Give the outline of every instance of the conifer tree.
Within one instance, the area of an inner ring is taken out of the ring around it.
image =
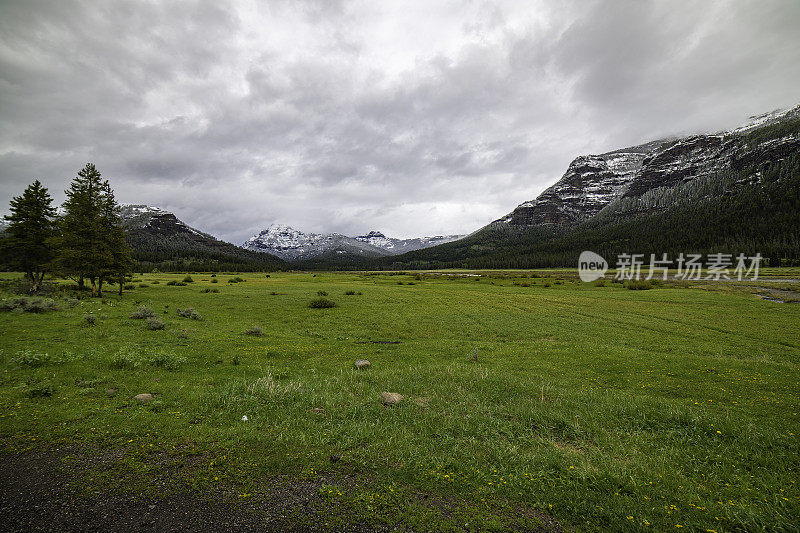
[[[54,229],[55,210],[52,206],[52,200],[47,189],[36,179],[32,184],[27,187],[21,196],[15,197],[10,202],[11,214],[4,217],[9,223],[2,237],[2,252],[9,267],[23,272],[30,285],[30,291],[35,294],[38,290],[54,254],[50,243]]]
[[[70,189],[66,191],[67,199],[63,205],[65,212],[59,223],[58,252],[55,263],[63,274],[75,277],[79,284],[83,285],[85,278],[90,281],[93,295],[101,296],[103,279],[113,276],[116,280],[122,271],[128,272],[129,264],[125,258],[129,256],[130,252],[124,240],[117,205],[108,181],[101,179],[101,175],[92,163],[87,163],[71,184]]]

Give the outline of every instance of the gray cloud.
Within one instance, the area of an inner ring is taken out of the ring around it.
[[[736,125],[749,115],[797,104],[800,75],[800,4],[792,1],[728,2],[639,1],[495,3],[470,1],[435,4],[408,2],[219,2],[144,3],[132,0],[101,2],[39,2],[27,0],[0,3],[0,200],[4,204],[36,177],[44,181],[58,199],[78,169],[91,160],[111,180],[121,202],[153,204],[169,209],[192,225],[237,243],[275,220],[306,230],[354,234],[376,228],[398,237],[472,231],[536,195],[560,177],[570,160],[581,153],[596,153],[677,133],[717,130]]]

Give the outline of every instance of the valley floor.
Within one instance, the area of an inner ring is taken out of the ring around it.
[[[800,289],[798,269],[772,269],[757,283],[666,282],[649,290],[629,290],[617,283],[582,284],[572,270],[519,272],[194,274],[181,286],[185,274],[141,274],[123,295],[78,299],[59,281],[48,301],[13,303],[11,273],[0,282],[5,309],[0,314],[0,520],[8,530],[225,530],[568,530],[587,531],[620,530],[794,530],[800,522],[800,369]],[[382,405],[378,396],[387,390],[404,396],[398,405]],[[310,308],[314,299],[332,300],[334,308]],[[371,362],[366,370],[353,367],[357,358]]]

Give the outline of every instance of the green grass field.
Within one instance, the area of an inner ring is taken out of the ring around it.
[[[0,440],[5,454],[76,445],[99,455],[114,449],[117,460],[83,481],[85,488],[146,491],[164,457],[186,462],[173,484],[191,491],[226,485],[245,500],[278,478],[313,481],[342,525],[354,521],[377,524],[398,521],[420,530],[532,528],[550,516],[568,530],[796,531],[800,522],[800,369],[800,304],[770,302],[731,284],[628,290],[612,282],[600,287],[574,280],[574,273],[542,272],[536,279],[519,272],[501,272],[490,277],[325,273],[240,274],[245,282],[229,283],[230,275],[193,274],[187,286],[167,286],[185,275],[151,274],[137,277],[135,290],[72,303],[55,296],[60,309],[43,313],[0,312]],[[152,330],[131,315],[144,304],[164,322],[164,329]],[[384,407],[377,397],[385,390],[405,395],[400,405]],[[338,305],[333,308],[308,308],[320,290]],[[180,317],[176,309],[195,308],[201,319]],[[139,393],[153,393],[154,401],[144,405],[132,398]],[[370,369],[355,370],[355,359],[369,359]],[[262,336],[244,334],[250,328],[261,328]]]

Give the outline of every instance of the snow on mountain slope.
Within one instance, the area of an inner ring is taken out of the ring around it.
[[[352,238],[339,234],[323,234],[305,233],[281,224],[275,224],[251,238],[242,245],[245,249],[270,253],[288,261],[301,261],[327,254],[349,254],[369,258],[398,254],[456,240],[461,235],[441,236],[407,239],[390,238],[377,231]]]
[[[267,229],[252,237],[243,244],[243,248],[254,251],[270,253],[288,261],[299,261],[313,258],[326,253],[351,254],[367,258],[376,257],[387,255],[386,251],[373,245],[339,234],[324,234],[304,233],[282,224],[272,224]]]
[[[747,141],[747,135],[785,121],[796,120],[800,115],[800,105],[790,110],[776,111],[753,117],[746,125],[729,131],[708,135],[694,135],[682,138],[659,140],[633,147],[598,155],[580,156],[573,160],[562,178],[535,199],[522,203],[509,214],[492,223],[524,227],[537,225],[577,223],[591,218],[615,199],[638,197],[651,190],[664,187],[669,188],[691,180],[700,180],[726,170],[739,168],[757,161],[762,162],[777,161],[800,150],[800,140],[794,134],[754,144]]]
[[[411,251],[429,247],[460,239],[465,235],[457,235],[437,236],[406,239],[400,239],[387,237],[379,231],[372,231],[365,235],[355,237],[355,239],[385,250],[391,255],[395,255]]]

